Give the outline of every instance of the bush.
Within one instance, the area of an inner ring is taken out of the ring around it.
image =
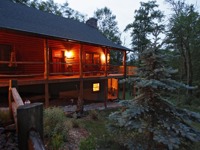
[[[62,135],[58,134],[54,134],[51,140],[51,143],[52,149],[58,150],[59,149],[63,146],[64,143],[62,142],[63,138]]]
[[[95,150],[96,148],[96,141],[94,137],[93,136],[89,136],[88,138],[81,141],[79,147],[80,150]]]
[[[90,111],[89,112],[89,117],[94,120],[99,120],[99,116],[100,117],[98,112],[96,110],[92,110]]]
[[[7,123],[11,121],[9,110],[10,109],[4,108],[0,108],[0,125],[6,124]]]
[[[56,107],[53,107],[45,109],[44,114],[44,136],[48,138],[51,143],[52,148],[55,149],[59,149],[58,147],[62,146],[67,139],[68,131],[69,127],[67,123],[65,122],[67,121],[63,110],[60,108]]]
[[[72,125],[72,128],[80,128],[81,126],[79,121],[75,119],[73,119],[70,121]]]

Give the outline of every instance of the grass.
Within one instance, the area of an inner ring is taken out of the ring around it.
[[[120,150],[125,149],[123,146],[116,142],[114,138],[110,135],[106,127],[108,123],[109,122],[108,117],[111,112],[116,111],[116,109],[108,110],[94,110],[87,112],[85,112],[85,117],[80,118],[76,119],[75,118],[63,117],[63,113],[64,114],[62,109],[57,107],[52,107],[54,108],[49,108],[45,109],[44,114],[44,134],[46,141],[47,147],[50,149],[57,149],[62,150],[65,144],[65,140],[68,140],[69,137],[64,137],[69,134],[68,133],[70,129],[79,129],[84,128],[89,134],[89,138],[88,136],[83,139],[82,140],[79,145],[79,149],[82,150],[105,149],[114,150]]]
[[[108,117],[111,112],[115,111],[117,110],[103,110],[105,111],[100,110],[102,111],[97,111],[98,117],[98,119],[81,119],[80,122],[83,126],[90,134],[89,141],[86,140],[81,142],[86,142],[86,144],[90,144],[91,139],[94,142],[95,139],[96,148],[101,149],[118,150],[125,149],[125,147],[124,147],[115,141],[115,137],[114,139],[109,133],[106,126],[107,126],[108,122],[109,122]]]
[[[9,109],[5,108],[0,108],[0,126],[3,125],[10,123],[11,121]]]
[[[67,118],[67,123],[65,120],[65,127],[69,129],[72,128],[83,128],[87,130],[89,134],[89,136],[82,140],[79,146],[79,149],[82,150],[104,149],[111,150],[121,150],[126,149],[123,145],[119,144],[117,138],[119,137],[113,137],[108,131],[106,126],[108,125],[109,121],[108,117],[111,112],[113,112],[117,110],[118,109],[113,109],[111,110],[94,110],[86,113],[86,117],[81,118],[77,119],[71,118]],[[198,105],[194,105],[198,103],[195,102],[195,100],[191,106],[182,104],[181,105],[180,101],[176,102],[176,97],[173,97],[169,100],[176,106],[181,108],[185,108],[192,111],[199,112],[200,112],[199,102]],[[61,145],[59,141],[60,141],[61,137],[59,136],[63,134],[56,134],[53,137],[56,142],[55,142],[53,147],[57,147],[57,145]],[[196,143],[194,143],[189,147],[194,150],[198,150],[200,146],[200,142]],[[200,131],[200,123],[191,122],[191,126],[195,128]],[[131,98],[128,92],[126,94],[126,98],[128,99],[132,99],[132,96]],[[53,117],[55,117],[55,113],[53,113]],[[58,119],[58,117],[55,118]],[[61,119],[62,121],[62,116]]]

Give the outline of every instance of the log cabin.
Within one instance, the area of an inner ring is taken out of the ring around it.
[[[14,79],[18,81],[18,88],[21,94],[27,97],[39,95],[44,95],[44,102],[47,107],[49,104],[49,99],[64,96],[69,100],[73,98],[74,100],[79,96],[82,100],[103,101],[105,102],[109,99],[115,99],[119,97],[119,86],[118,81],[128,76],[134,75],[134,66],[126,66],[126,52],[130,50],[130,49],[114,43],[105,38],[99,31],[97,25],[97,20],[93,18],[90,19],[85,23],[55,15],[45,12],[23,5],[4,0],[0,2],[0,97],[7,94],[10,79]],[[119,64],[121,65],[112,65],[110,62],[110,51],[119,51],[123,56],[123,60]],[[125,98],[125,85],[123,85],[123,98]]]

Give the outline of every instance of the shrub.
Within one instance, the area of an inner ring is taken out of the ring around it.
[[[89,136],[89,137],[81,141],[79,147],[80,150],[95,150],[96,148],[96,141],[94,137],[93,136]]]
[[[10,122],[11,118],[10,117],[9,109],[4,108],[0,108],[0,125],[3,124]]]
[[[90,111],[89,112],[89,117],[94,120],[99,120],[99,116],[100,117],[98,112],[96,110],[92,110]]]
[[[58,147],[62,145],[63,145],[64,141],[68,140],[67,139],[68,129],[69,129],[67,124],[66,122],[66,118],[64,112],[61,108],[56,107],[53,107],[45,109],[44,114],[44,136],[48,138],[51,142],[51,146],[54,147]],[[56,149],[58,148],[54,148],[52,149]]]
[[[53,150],[54,149],[56,150],[61,149],[59,148],[63,146],[63,141],[62,143],[63,138],[62,135],[58,134],[54,134],[51,140],[51,145]]]
[[[72,126],[72,128],[80,128],[81,126],[79,121],[75,119],[73,119],[71,120]]]

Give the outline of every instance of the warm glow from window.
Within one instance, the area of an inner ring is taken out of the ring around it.
[[[93,92],[100,91],[100,83],[93,83]]]
[[[53,51],[53,57],[61,58],[62,56],[61,51]]]
[[[101,54],[101,62],[104,63],[105,63],[105,54]]]
[[[65,51],[65,57],[68,58],[73,58],[73,54],[72,51]]]
[[[107,54],[107,63],[111,62],[110,61],[110,54]]]

